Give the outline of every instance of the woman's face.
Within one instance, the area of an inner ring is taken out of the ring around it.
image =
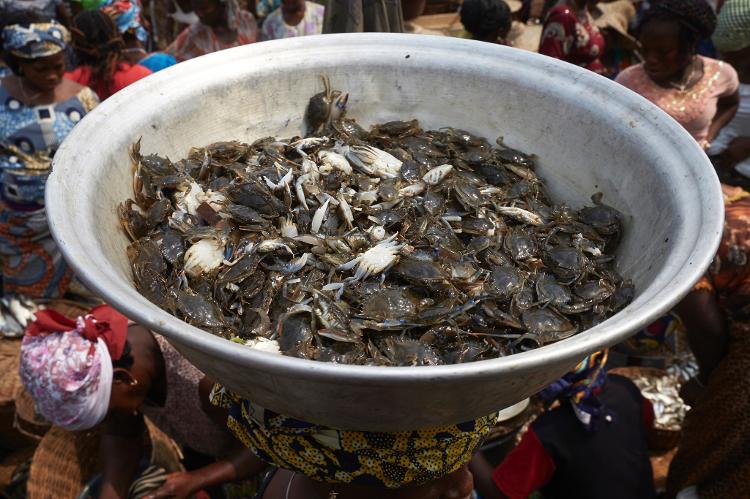
[[[644,68],[649,77],[658,84],[678,80],[682,77],[685,69],[692,60],[692,52],[686,49],[680,35],[680,25],[674,21],[653,20],[642,27],[639,39],[642,47],[642,52],[644,59]]]
[[[291,13],[295,13],[299,11],[304,9],[305,5],[305,0],[281,0],[281,6],[282,12]]]
[[[201,23],[212,28],[217,27],[225,23],[225,12],[223,4],[217,0],[193,0],[192,2],[193,10],[200,20]]]
[[[65,60],[63,51],[50,56],[31,60],[27,62],[21,62],[19,66],[20,72],[25,84],[42,91],[53,91],[62,81],[65,70]]]

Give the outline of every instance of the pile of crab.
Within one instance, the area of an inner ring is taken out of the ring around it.
[[[417,121],[380,123],[367,131],[342,114],[347,97],[329,90],[311,99],[307,117],[312,136],[287,139],[265,138],[252,143],[222,142],[191,150],[187,158],[174,162],[156,155],[141,156],[138,143],[133,147],[134,197],[119,207],[120,221],[132,241],[128,251],[136,288],[153,303],[190,324],[254,348],[314,360],[354,364],[389,365],[439,365],[495,358],[563,339],[605,320],[632,300],[633,286],[614,271],[613,254],[622,232],[622,214],[594,198],[594,204],[577,210],[551,203],[535,170],[533,157],[458,129],[422,130]]]

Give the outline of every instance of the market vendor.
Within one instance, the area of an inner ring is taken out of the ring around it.
[[[608,352],[602,351],[588,356],[573,370],[544,389],[540,395],[550,409],[533,422],[518,444],[494,470],[480,454],[473,459],[471,468],[475,477],[476,487],[483,499],[525,499],[536,491],[541,491],[546,499],[575,497],[579,499],[619,498],[626,499],[646,499],[655,497],[655,493],[647,445],[648,435],[653,428],[654,412],[651,403],[643,397],[634,383],[622,376],[607,375],[605,367]]]
[[[689,344],[700,367],[700,373],[683,387],[683,397],[692,408],[687,414],[679,447],[670,467],[667,484],[668,498],[682,493],[684,498],[732,498],[747,497],[750,492],[750,446],[750,428],[747,417],[750,407],[750,287],[750,193],[740,188],[723,185],[725,220],[722,240],[717,254],[707,273],[688,295],[676,308],[685,324]]]
[[[132,64],[124,54],[125,44],[112,18],[104,12],[99,10],[85,10],[74,18],[72,30],[73,38],[73,45],[79,64],[76,68],[66,74],[66,78],[91,87],[103,101],[112,95],[133,83],[153,73],[151,70],[139,64]]]
[[[600,60],[605,50],[605,40],[604,36],[594,22],[590,10],[599,0],[563,0],[550,10],[546,17],[539,47],[539,53],[583,67],[597,73],[604,73],[605,67]]]
[[[212,403],[224,409],[227,425],[238,439],[264,461],[280,468],[268,478],[259,497],[266,499],[408,499],[462,499],[471,497],[473,486],[472,478],[467,465],[472,455],[495,424],[497,413],[464,423],[412,431],[394,432],[372,432],[339,430],[294,419],[263,408],[234,394],[226,388],[217,385],[212,392]]]
[[[70,431],[86,430],[104,423],[104,433],[101,446],[103,469],[99,498],[126,498],[132,480],[137,477],[143,453],[144,415],[180,445],[202,455],[216,458],[215,462],[204,468],[168,476],[166,484],[151,497],[187,497],[204,488],[253,476],[267,466],[236,442],[225,428],[214,423],[203,408],[213,383],[183,357],[163,338],[138,325],[128,325],[128,320],[109,306],[102,305],[74,321],[50,310],[38,312],[36,321],[29,326],[21,348],[20,373],[22,382],[35,401],[40,414],[54,424]]]
[[[512,23],[512,17],[510,9],[506,2],[502,0],[465,0],[462,5],[460,11],[460,16],[461,22],[467,32],[469,32],[474,40],[482,41],[492,43],[506,44],[506,38],[511,29]]]
[[[165,51],[170,54],[179,62],[229,48],[250,44],[256,42],[258,37],[256,20],[250,12],[240,8],[237,0],[193,0],[192,6],[200,21],[185,28]]]
[[[120,53],[129,64],[142,66],[154,73],[176,64],[175,58],[171,55],[161,52],[148,53],[145,48],[148,44],[148,33],[142,23],[140,6],[137,0],[105,0],[99,8],[113,20],[122,39],[124,45]]]
[[[728,63],[698,55],[698,43],[711,36],[716,26],[716,16],[705,0],[659,0],[651,3],[649,8],[642,14],[638,31],[644,62],[627,68],[618,75],[616,81],[654,103],[684,127],[704,149],[708,149],[721,128],[731,120],[739,106],[739,84],[737,72]]]
[[[58,298],[68,291],[73,275],[53,240],[47,224],[44,198],[46,182],[51,170],[52,159],[57,149],[76,124],[98,103],[97,97],[89,88],[63,78],[65,67],[65,50],[70,39],[69,31],[57,22],[29,13],[21,13],[2,20],[8,23],[2,32],[3,58],[13,74],[5,77],[0,85],[0,201],[0,254],[4,294],[23,294],[33,298]]]

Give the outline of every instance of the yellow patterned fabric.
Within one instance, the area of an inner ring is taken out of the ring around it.
[[[227,425],[236,437],[260,458],[279,467],[301,473],[317,481],[329,483],[349,483],[397,488],[407,485],[416,485],[432,481],[454,472],[470,460],[474,451],[497,422],[497,413],[468,422],[413,431],[393,432],[373,432],[338,430],[297,420],[260,407],[234,394],[217,384],[211,395],[211,403],[229,410]]]

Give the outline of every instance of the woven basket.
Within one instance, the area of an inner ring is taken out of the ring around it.
[[[52,424],[36,413],[36,403],[30,394],[22,387],[18,393],[15,402],[15,412],[13,426],[15,429],[26,437],[32,439],[37,442],[50,430]]]
[[[36,441],[29,438],[15,427],[14,422],[16,410],[16,399],[22,388],[20,377],[18,372],[21,340],[17,339],[0,338],[0,447],[10,451],[22,449],[32,444]]]
[[[90,431],[73,433],[53,426],[41,441],[33,457],[27,487],[28,499],[75,499],[89,480],[102,471],[99,456],[99,447],[101,436],[101,427]],[[177,445],[146,418],[147,435],[152,464],[165,469],[168,473],[183,470],[180,461],[182,456]]]
[[[668,429],[655,426],[653,430],[648,434],[648,443],[649,449],[660,452],[670,450],[678,445],[681,437],[682,429]],[[608,372],[612,374],[617,374],[632,379],[643,376],[651,378],[655,378],[662,377],[667,375],[666,371],[661,369],[645,367],[634,367],[621,367],[610,369]]]

